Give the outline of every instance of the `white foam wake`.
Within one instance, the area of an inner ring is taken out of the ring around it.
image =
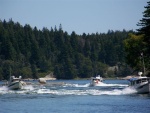
[[[25,85],[25,87],[24,85],[22,89],[25,90],[34,90],[35,88],[31,85]]]
[[[110,87],[115,86],[118,87],[116,86],[121,87],[127,87],[129,85],[123,84],[111,84],[102,83],[95,85],[97,86]],[[87,87],[91,86],[90,83],[86,83],[88,84],[67,84],[63,87]]]
[[[132,89],[128,87],[124,87],[128,85],[120,84],[107,84],[103,83],[98,86],[106,86],[106,88],[89,87],[90,84],[82,84],[84,85],[76,84],[68,84],[63,86],[65,87],[53,88],[49,87],[51,86],[45,87],[47,86],[36,85],[34,86],[30,85],[24,86],[22,90],[15,91],[11,90],[9,90],[7,86],[4,86],[0,87],[0,94],[5,94],[9,93],[10,94],[14,93],[19,94],[44,94],[61,95],[126,95],[136,93],[136,90]],[[124,86],[120,89],[117,89],[121,86]],[[115,90],[113,86],[117,86]],[[70,87],[71,88],[66,88],[66,87]],[[112,87],[112,88],[110,87],[111,85]],[[74,88],[75,87],[77,88]],[[123,88],[125,89],[122,89]]]
[[[116,86],[125,87],[129,85],[123,84],[111,84],[101,83],[95,86],[107,86],[105,87],[110,86]]]
[[[68,90],[64,89],[58,90],[42,89],[40,89],[36,92],[39,94],[43,94],[48,93],[46,94],[61,95],[125,95],[137,93],[135,92],[137,91],[130,88],[126,87],[128,88],[126,88],[122,90],[115,89],[110,91],[99,90],[95,89],[81,90]]]

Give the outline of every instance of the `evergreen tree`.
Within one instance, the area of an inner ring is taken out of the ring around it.
[[[141,34],[139,35],[143,34],[144,36],[143,42],[142,40],[143,46],[141,47],[141,51],[140,52],[142,53],[145,60],[147,69],[149,70],[150,68],[150,58],[149,60],[150,56],[150,0],[148,3],[147,1],[147,6],[145,6],[145,11],[143,13],[143,17],[141,21],[140,19],[140,21],[137,25],[142,27],[138,29],[138,34]]]
[[[116,65],[119,61],[122,65],[124,63],[123,44],[122,45],[123,40],[127,38],[128,31],[114,31],[110,30],[106,33],[101,34],[97,33],[77,35],[74,31],[70,35],[62,30],[62,25],[60,24],[58,31],[55,25],[55,29],[51,28],[50,30],[45,27],[41,30],[38,30],[35,26],[34,29],[27,24],[23,26],[18,23],[20,22],[14,23],[11,18],[8,22],[4,21],[0,21],[0,74],[0,78],[8,79],[8,68],[11,64],[13,75],[21,75],[25,78],[28,77],[37,78],[45,75],[51,72],[54,72],[54,75],[59,79],[71,79],[79,77],[84,78],[95,76],[95,74],[101,74],[102,76],[106,76],[105,74],[107,70],[107,65],[111,66]]]
[[[146,2],[149,4],[145,7],[145,11],[144,11],[142,20],[140,20],[140,21],[137,25],[142,27],[138,29],[136,35],[130,34],[128,39],[125,40],[125,47],[127,54],[127,63],[131,65],[133,67],[139,70],[144,72],[144,73],[148,75],[148,73],[150,73],[148,70],[150,69],[150,58],[149,60],[150,56],[150,2]],[[146,73],[145,72],[146,71]]]

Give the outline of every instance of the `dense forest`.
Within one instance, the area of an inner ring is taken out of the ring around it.
[[[84,33],[81,35],[76,34],[74,31],[69,35],[65,30],[64,32],[60,23],[58,30],[56,27],[50,29],[44,28],[41,30],[35,27],[33,28],[27,24],[23,26],[18,22],[14,22],[11,18],[8,22],[6,20],[0,21],[0,79],[8,79],[10,74],[17,76],[21,75],[24,78],[37,78],[48,74],[53,73],[56,78],[61,79],[87,78],[99,74],[104,77],[117,76],[123,76],[130,73],[129,68],[125,63],[125,57],[124,46],[123,41],[127,38],[129,33],[133,33],[133,31],[125,31],[127,30],[119,31],[114,31],[110,30],[106,33],[100,33],[86,34]],[[109,67],[111,67],[115,65],[115,69],[109,71]]]

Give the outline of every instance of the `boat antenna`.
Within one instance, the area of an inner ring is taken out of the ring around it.
[[[141,54],[142,58],[143,70],[143,75],[145,75],[145,65],[143,51]]]
[[[11,76],[12,72],[11,74],[12,70],[10,65],[9,70],[9,77],[11,77]]]

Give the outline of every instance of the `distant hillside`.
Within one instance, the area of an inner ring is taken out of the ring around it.
[[[53,72],[56,78],[61,79],[85,78],[93,76],[97,74],[101,74],[103,76],[111,76],[109,75],[123,76],[122,72],[126,71],[126,68],[124,68],[119,72],[114,71],[109,74],[107,68],[110,66],[120,65],[124,64],[125,60],[125,55],[123,43],[123,40],[127,38],[127,34],[134,31],[125,31],[127,30],[119,31],[112,31],[110,30],[106,33],[87,34],[83,33],[81,36],[77,34],[73,31],[70,36],[67,32],[63,31],[61,24],[58,29],[56,27],[51,29],[43,28],[42,30],[38,30],[36,27],[32,28],[28,25],[23,26],[18,23],[16,23],[11,20],[10,19],[7,23],[4,19],[4,21],[0,21],[0,79],[8,79],[10,73],[9,69],[11,68],[11,74],[17,76],[21,75],[25,78],[37,78],[48,74]]]

